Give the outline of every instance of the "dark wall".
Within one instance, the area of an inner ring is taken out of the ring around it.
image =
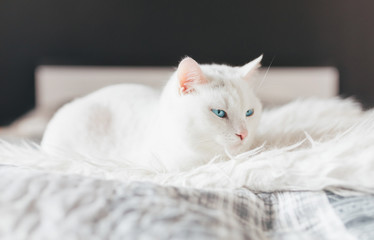
[[[176,65],[182,56],[189,55],[201,62],[213,62],[236,64],[242,64],[262,53],[265,54],[264,66],[268,64],[275,55],[274,66],[320,66],[330,65],[338,67],[341,75],[341,94],[345,96],[354,95],[368,106],[374,106],[374,26],[374,1],[315,0],[311,1],[264,1],[193,1],[97,0],[0,0],[0,124],[7,123],[34,106],[34,69],[39,64],[150,65]]]

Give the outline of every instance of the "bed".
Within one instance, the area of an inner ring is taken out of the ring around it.
[[[336,74],[329,70],[330,88],[326,96],[303,100],[292,100],[299,97],[289,92],[283,97],[279,96],[274,103],[268,100],[268,110],[264,112],[265,119],[258,137],[267,141],[267,147],[259,143],[252,151],[225,162],[215,161],[190,171],[173,173],[157,172],[150,169],[135,169],[115,159],[102,160],[70,155],[51,156],[41,151],[37,142],[54,106],[42,105],[53,102],[40,97],[38,103],[40,107],[2,132],[7,140],[0,141],[0,239],[318,239],[374,239],[374,140],[374,111],[363,111],[353,99],[332,98],[337,92]],[[316,108],[315,120],[305,125],[305,114],[289,118],[287,134],[272,127],[277,118]],[[49,83],[54,80],[48,74],[57,70],[39,68],[39,83],[48,75]],[[71,97],[63,94],[54,98],[57,105]],[[37,87],[40,95],[44,85]],[[267,97],[268,90],[263,92],[263,99]],[[317,79],[323,79],[324,74],[318,75]],[[325,94],[317,88],[316,93]],[[31,123],[40,127],[29,127]],[[36,141],[25,140],[25,136]],[[349,112],[348,116],[339,114]]]

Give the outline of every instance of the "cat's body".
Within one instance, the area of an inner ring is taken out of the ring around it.
[[[105,88],[68,104],[59,110],[49,124],[42,141],[43,148],[49,152],[60,151],[69,151],[106,158],[121,158],[143,164],[151,164],[161,169],[172,170],[180,170],[189,169],[206,163],[215,156],[227,153],[236,154],[249,150],[261,115],[262,109],[261,103],[255,95],[255,86],[253,74],[259,66],[261,57],[241,67],[231,67],[224,65],[199,65],[191,58],[184,59],[161,93],[144,86],[132,84],[124,84]]]
[[[140,85],[128,84],[110,86],[97,91],[85,97],[76,100],[62,107],[51,120],[43,137],[42,144],[43,148],[49,151],[71,151],[105,158],[120,157],[130,157],[131,149],[138,149],[144,145],[145,134],[150,126],[148,119],[153,115],[158,103],[159,93],[153,89]]]

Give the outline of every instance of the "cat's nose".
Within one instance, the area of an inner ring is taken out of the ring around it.
[[[235,134],[242,140],[248,135],[248,131],[246,130],[242,130],[238,133]]]

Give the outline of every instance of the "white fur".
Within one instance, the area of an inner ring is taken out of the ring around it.
[[[46,151],[53,153],[57,151],[72,152],[85,155],[89,154],[101,158],[121,158],[125,161],[135,159],[145,166],[150,165],[158,169],[175,170],[187,170],[206,163],[216,155],[224,155],[225,151],[235,154],[250,150],[262,110],[261,103],[255,95],[254,88],[255,78],[252,73],[258,68],[261,57],[241,67],[231,67],[224,65],[199,65],[190,58],[183,59],[176,72],[170,79],[159,98],[156,91],[144,86],[127,84],[108,87],[68,104],[58,111],[49,124],[42,141],[42,146]],[[227,118],[219,118],[210,109],[221,109],[227,112]],[[248,136],[241,140],[236,134],[243,132],[248,132]],[[247,109],[254,109],[253,116],[245,117]]]
[[[0,164],[6,164],[52,172],[57,172],[67,174],[76,174],[107,179],[151,181],[162,184],[206,188],[235,188],[243,186],[258,191],[301,190],[312,190],[329,189],[339,186],[374,192],[374,110],[362,111],[360,106],[352,100],[331,99],[327,100],[309,99],[296,101],[279,108],[270,109],[264,111],[254,146],[258,148],[234,157],[230,160],[223,160],[219,157],[214,158],[207,164],[201,166],[197,164],[193,170],[161,172],[151,166],[141,166],[136,157],[131,161],[125,160],[120,157],[99,157],[94,154],[81,155],[77,154],[62,152],[56,155],[50,155],[36,146],[28,144],[21,145],[14,145],[4,142],[0,142]]]
[[[261,57],[241,67],[231,67],[223,65],[199,65],[191,59],[183,60],[161,94],[147,87],[136,85],[121,85],[108,87],[64,106],[51,121],[43,138],[42,147],[28,144],[21,146],[0,141],[0,164],[6,164],[68,174],[72,173],[109,179],[153,181],[162,184],[208,188],[235,188],[244,186],[256,191],[301,190],[317,190],[338,187],[374,192],[374,111],[362,111],[358,104],[349,99],[309,99],[296,101],[281,107],[263,111],[255,93],[256,82],[254,72],[260,61]],[[212,108],[226,110],[228,118],[219,118],[211,112]],[[248,135],[242,142],[235,133],[248,129]],[[252,107],[256,114],[247,118],[244,113]]]

